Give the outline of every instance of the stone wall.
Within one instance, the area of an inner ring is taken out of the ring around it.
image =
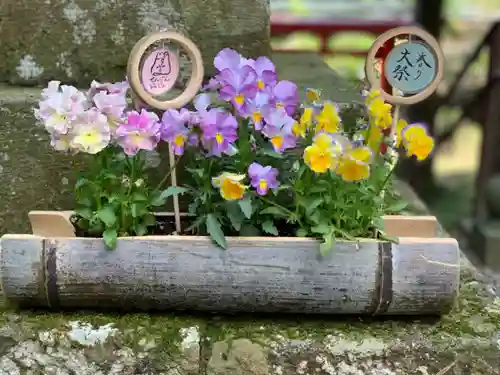
[[[86,85],[93,79],[101,81],[114,81],[123,79],[129,51],[138,40],[148,32],[163,29],[176,30],[192,38],[200,46],[206,65],[207,73],[211,73],[213,57],[222,47],[231,47],[248,56],[268,55],[270,51],[269,36],[269,0],[48,0],[3,0],[0,6],[0,57],[0,82],[27,85],[40,84],[56,78],[65,82]]]

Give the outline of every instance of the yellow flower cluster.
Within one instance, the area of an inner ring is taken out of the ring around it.
[[[399,120],[395,126],[394,132],[395,136],[396,147],[403,146],[406,151],[408,157],[414,156],[420,161],[425,160],[432,152],[435,146],[434,139],[428,134],[427,130],[423,125],[417,124],[409,124],[404,120]],[[392,106],[381,99],[379,90],[373,89],[367,93],[365,101],[370,118],[370,124],[366,133],[368,146],[375,152],[379,152],[378,148],[384,136],[384,132],[389,130],[392,126],[393,120],[391,112]]]
[[[337,173],[346,181],[352,182],[362,180],[368,178],[370,173],[370,165],[372,157],[372,152],[368,147],[362,146],[354,147],[347,138],[339,135],[327,133],[320,133],[315,136],[313,143],[304,150],[304,161],[314,172],[323,173],[330,171]]]

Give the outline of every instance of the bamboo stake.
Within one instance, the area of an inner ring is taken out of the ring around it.
[[[175,156],[173,149],[169,143],[169,161],[171,172],[170,171],[171,185],[173,187],[177,187],[176,167]],[[180,211],[178,194],[173,194],[173,205],[175,221],[175,226],[177,234],[181,234],[181,228]]]

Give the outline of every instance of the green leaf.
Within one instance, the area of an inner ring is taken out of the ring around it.
[[[207,231],[213,241],[219,246],[224,249],[227,249],[227,243],[224,235],[222,231],[220,223],[216,217],[212,214],[208,214],[206,218],[206,223]]]
[[[187,171],[192,174],[195,175],[200,176],[198,177],[202,178],[204,174],[204,169],[202,168],[186,168]]]
[[[241,230],[241,226],[244,221],[244,216],[241,209],[233,202],[228,202],[226,205],[226,210],[227,216],[230,221],[233,228],[237,231]]]
[[[82,207],[75,209],[75,214],[76,214],[80,217],[89,220],[94,216],[94,213],[90,208],[86,207]]]
[[[131,197],[131,200],[134,202],[144,202],[148,200],[147,196],[145,194],[138,192],[134,192]]]
[[[279,159],[283,159],[283,155],[273,150],[269,149],[263,149],[261,150],[260,150],[259,154],[266,156],[269,156],[273,158]]]
[[[176,186],[176,187],[171,186],[164,190],[161,193],[155,197],[151,203],[151,205],[157,207],[157,206],[161,206],[165,204],[168,198],[172,196],[187,193],[188,189],[181,187]]]
[[[252,202],[250,197],[247,197],[243,199],[238,201],[238,204],[241,210],[247,219],[250,219],[252,215]]]
[[[143,224],[138,224],[134,226],[134,230],[136,235],[139,236],[143,236],[147,234],[148,232],[147,227]]]
[[[321,234],[329,234],[333,232],[332,227],[329,225],[325,223],[320,223],[319,225],[312,227],[311,228],[311,232]]]
[[[407,208],[408,204],[407,202],[400,200],[390,204],[387,208],[386,211],[392,213],[398,213],[402,211],[406,208]]]
[[[308,215],[315,211],[317,207],[319,207],[324,201],[325,200],[321,197],[310,197],[312,198],[305,199],[301,199],[299,200],[299,204],[305,208]]]
[[[273,222],[274,221],[269,220],[262,223],[262,228],[264,232],[277,236],[279,235],[279,233],[276,227]]]
[[[306,229],[300,228],[296,231],[296,236],[299,237],[307,237],[308,231]]]
[[[329,189],[328,187],[323,185],[318,185],[320,186],[314,186],[308,191],[311,193],[323,193],[329,191]]]
[[[156,216],[151,213],[148,214],[143,216],[142,220],[142,224],[146,226],[151,226],[156,225]]]
[[[261,211],[260,212],[261,215],[269,214],[277,217],[288,218],[289,216],[288,212],[285,211],[285,210],[272,206],[274,207],[269,207],[264,209]]]
[[[107,228],[113,227],[116,223],[117,218],[113,209],[111,206],[106,206],[97,211],[97,217],[104,223]]]
[[[117,239],[118,235],[116,229],[108,229],[104,231],[103,236],[104,242],[106,246],[110,249],[114,249],[116,247],[117,243]]]
[[[323,236],[323,241],[324,242],[320,243],[320,254],[323,256],[329,255],[328,254],[334,246],[334,236],[331,235],[331,234],[327,234]]]
[[[80,189],[85,186],[93,184],[91,183],[93,182],[85,178],[81,178],[80,180],[79,178],[75,184],[74,189],[76,190]]]
[[[244,224],[246,225],[243,225],[239,233],[241,237],[242,236],[253,237],[260,236],[261,233],[260,232],[258,228],[253,225],[249,224]]]
[[[131,215],[134,219],[135,218],[143,216],[149,212],[144,204],[140,203],[132,203],[131,206]]]

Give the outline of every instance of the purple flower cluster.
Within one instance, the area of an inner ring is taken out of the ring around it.
[[[271,143],[275,151],[281,152],[296,145],[297,136],[294,132],[295,121],[292,117],[296,112],[299,102],[299,93],[295,84],[289,81],[279,81],[273,63],[266,57],[260,57],[255,60],[243,58],[238,52],[227,48],[219,52],[213,61],[218,73],[204,89],[209,91],[198,95],[194,102],[195,111],[191,112],[184,109],[180,111],[168,110],[162,118],[162,138],[172,145],[177,155],[182,155],[185,145],[201,145],[209,155],[218,156],[225,154],[232,155],[236,150],[234,143],[238,136],[238,126],[237,116],[248,119],[256,131],[260,131]],[[234,114],[212,104],[212,98],[231,103],[234,109]]]

